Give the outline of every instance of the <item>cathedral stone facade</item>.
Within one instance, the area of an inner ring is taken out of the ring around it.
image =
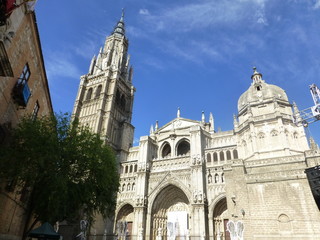
[[[213,115],[207,122],[203,112],[201,121],[192,120],[181,117],[179,108],[175,119],[161,127],[157,124],[150,131],[150,135],[141,137],[138,146],[132,148],[133,128],[131,122],[133,99],[135,89],[132,84],[132,69],[129,64],[128,45],[122,16],[111,35],[107,39],[98,56],[93,58],[88,74],[82,76],[73,114],[78,117],[81,123],[89,125],[93,131],[98,132],[115,150],[119,162],[120,184],[113,224],[98,217],[91,229],[91,234],[105,239],[106,235],[115,234],[118,239],[214,239],[219,240],[252,239],[320,239],[320,215],[306,178],[305,169],[320,164],[320,150],[316,147],[310,148],[303,127],[294,124],[292,107],[284,90],[277,86],[269,84],[262,79],[262,74],[255,69],[248,83],[249,87],[238,99],[238,114],[234,118],[234,129],[230,131],[215,131]]]

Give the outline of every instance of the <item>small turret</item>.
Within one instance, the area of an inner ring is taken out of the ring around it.
[[[252,76],[251,77],[251,78],[255,84],[257,84],[261,82],[262,80],[262,74],[260,73],[256,70],[258,68],[254,67],[253,68],[254,72]]]

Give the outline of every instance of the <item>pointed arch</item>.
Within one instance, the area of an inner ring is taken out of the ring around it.
[[[176,150],[177,156],[182,155],[189,155],[190,153],[190,144],[188,139],[184,138],[182,139],[178,142],[176,146]]]
[[[230,150],[227,150],[226,155],[227,160],[231,160],[231,154]]]
[[[160,149],[161,153],[161,157],[163,158],[172,156],[171,155],[171,147],[169,143],[168,142],[164,142],[161,148],[160,147],[161,151]]]
[[[86,96],[86,100],[90,100],[92,96],[92,93],[93,89],[91,88],[89,88]]]
[[[101,83],[97,88],[95,94],[95,98],[99,98],[102,88],[102,87]]]

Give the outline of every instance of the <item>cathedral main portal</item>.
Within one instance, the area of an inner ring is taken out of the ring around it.
[[[186,239],[189,234],[189,201],[187,197],[183,191],[179,188],[173,185],[169,185],[160,192],[156,198],[153,204],[152,210],[151,229],[151,239],[155,240],[160,237],[164,240]]]

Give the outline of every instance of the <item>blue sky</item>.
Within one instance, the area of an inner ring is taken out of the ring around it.
[[[121,16],[121,9],[125,8],[126,35],[129,39],[129,51],[134,69],[133,83],[136,88],[133,117],[132,123],[135,127],[135,142],[141,136],[149,134],[150,127],[158,119],[160,127],[175,118],[178,106],[181,110],[181,117],[197,120],[201,120],[201,112],[205,111],[207,121],[211,111],[214,116],[216,129],[227,130],[233,129],[233,114],[237,114],[237,101],[241,94],[251,85],[252,66],[256,66],[266,82],[277,85],[284,89],[288,95],[290,102],[295,101],[301,110],[310,107],[314,104],[309,91],[309,84],[316,83],[320,88],[320,0],[170,0],[87,0],[49,1],[39,0],[36,6],[37,19],[53,105],[56,112],[71,112],[78,89],[80,76],[87,73],[92,56],[97,53]],[[310,125],[307,131],[320,144],[320,121]]]

